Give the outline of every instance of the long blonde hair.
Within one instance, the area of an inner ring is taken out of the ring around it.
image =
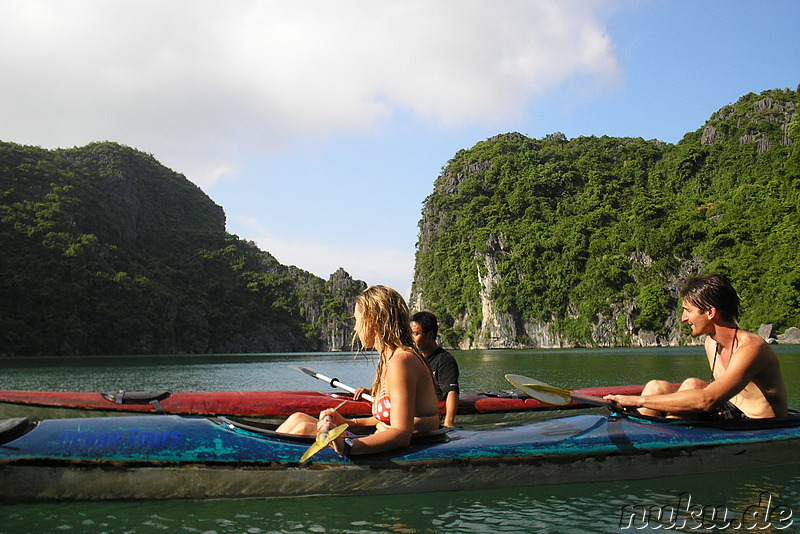
[[[359,337],[359,333],[367,334],[371,332],[374,344],[374,348],[380,355],[375,379],[372,388],[373,396],[378,394],[381,383],[384,368],[391,354],[398,349],[416,354],[424,363],[424,358],[415,346],[410,327],[410,316],[408,307],[402,296],[395,290],[389,287],[381,285],[375,285],[366,289],[356,298],[355,307],[361,315],[360,328],[361,332],[355,332],[354,341]]]

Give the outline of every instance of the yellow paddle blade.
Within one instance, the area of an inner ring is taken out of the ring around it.
[[[315,455],[325,447],[315,443],[310,446],[305,452],[301,458],[301,463],[306,462],[310,458]]]
[[[555,387],[541,382],[532,378],[519,375],[507,374],[506,379],[514,386],[532,398],[551,405],[565,405],[570,403],[572,399],[571,391]]]
[[[327,432],[328,433],[322,432],[317,435],[315,442],[305,452],[301,458],[301,463],[305,462],[327,446],[344,432],[348,428],[349,424],[342,424]]]
[[[570,394],[564,394],[564,390],[562,389],[540,384],[524,384],[526,393],[533,397],[538,399],[542,402],[555,405],[565,405],[570,403],[572,399]],[[542,400],[546,398],[548,400]]]

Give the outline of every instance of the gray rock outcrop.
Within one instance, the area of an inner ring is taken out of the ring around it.
[[[789,327],[784,333],[777,336],[777,339],[780,344],[800,344],[800,328],[794,327]]]

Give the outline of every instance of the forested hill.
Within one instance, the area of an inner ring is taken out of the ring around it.
[[[52,151],[9,143],[0,144],[0,355],[123,354],[265,352],[348,348],[352,331],[352,299],[366,286],[340,269],[326,281],[297,268],[280,265],[271,255],[225,231],[225,212],[198,188],[145,153],[112,143],[99,143],[80,148]]]
[[[690,274],[721,271],[732,279],[743,299],[742,327],[755,330],[763,323],[773,324],[778,333],[800,325],[800,120],[797,112],[800,96],[796,90],[772,90],[746,96],[712,114],[708,122],[675,145],[638,138],[584,137],[569,139],[559,133],[535,140],[516,133],[500,135],[458,152],[443,170],[423,207],[412,295],[413,307],[431,309],[439,316],[446,345],[454,347],[537,347],[677,344],[687,339],[679,322],[678,288]]]

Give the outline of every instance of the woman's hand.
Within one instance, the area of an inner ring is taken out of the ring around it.
[[[317,432],[326,432],[342,424],[348,423],[350,422],[334,409],[330,408],[325,410],[320,413],[319,420],[317,424]]]
[[[318,435],[322,433],[327,433],[339,426],[343,424],[348,424],[349,420],[340,415],[335,409],[326,409],[320,413],[320,419],[317,424],[317,431]],[[329,442],[329,446],[333,448],[337,454],[344,455],[349,454],[350,450],[345,441],[345,434],[343,433],[333,440]]]
[[[330,445],[338,455],[344,455],[346,447],[344,441],[345,437],[344,434],[338,437],[330,443]]]

